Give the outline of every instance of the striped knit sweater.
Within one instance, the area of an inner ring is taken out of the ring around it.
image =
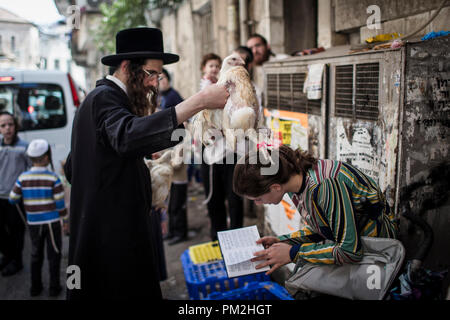
[[[9,196],[9,201],[13,204],[18,202],[22,196],[27,218],[28,224],[35,225],[50,223],[59,220],[61,213],[65,211],[64,190],[61,182],[56,174],[43,167],[32,167],[30,170],[23,173],[19,176]]]
[[[391,212],[384,196],[375,182],[351,165],[342,162],[329,160],[319,160],[317,164],[304,175],[302,187],[299,193],[288,193],[306,223],[306,227],[291,234],[280,236],[279,239],[294,245],[291,249],[291,257],[295,263],[300,259],[310,263],[329,264],[336,264],[353,263],[361,260],[362,254],[360,236],[395,238],[396,232],[396,226],[394,222],[394,216]],[[370,220],[358,232],[357,223],[359,214],[367,214],[370,213],[376,219]]]

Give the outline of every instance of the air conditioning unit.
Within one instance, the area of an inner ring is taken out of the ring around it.
[[[345,161],[354,165],[378,182],[390,205],[398,217],[405,207],[414,212],[423,212],[432,208],[434,216],[426,216],[435,233],[435,242],[448,243],[450,239],[448,213],[450,209],[449,199],[450,137],[449,125],[450,121],[449,92],[450,75],[449,52],[449,36],[421,42],[410,43],[398,50],[373,50],[351,54],[349,46],[335,47],[318,54],[270,62],[264,64],[265,82],[265,107],[270,118],[288,112],[301,114],[306,117],[307,133],[319,136],[315,156]],[[316,64],[324,64],[322,80],[322,100],[308,100],[303,92],[303,85],[310,66]],[[435,263],[450,265],[450,256],[443,258],[436,254]],[[314,146],[309,144],[308,149]]]

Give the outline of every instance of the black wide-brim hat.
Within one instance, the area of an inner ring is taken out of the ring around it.
[[[164,53],[163,44],[163,37],[162,33],[159,29],[142,27],[138,28],[125,29],[118,32],[116,36],[116,54],[106,56],[101,59],[102,63],[108,66],[118,66],[123,60],[140,59],[158,59],[163,61],[163,64],[170,64],[179,61],[179,56],[171,53]]]

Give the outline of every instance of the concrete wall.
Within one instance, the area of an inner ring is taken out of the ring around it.
[[[198,85],[200,77],[200,72],[199,68],[201,56],[199,57],[196,38],[194,34],[194,20],[190,1],[186,1],[175,11],[168,15],[165,15],[161,21],[161,26],[164,36],[165,51],[180,55],[180,62],[165,66],[172,76],[172,84],[175,89],[180,92],[183,98],[187,98],[193,94],[198,90]]]
[[[361,42],[364,42],[367,38],[381,34],[397,32],[405,35],[414,31],[429,20],[436,10],[428,11],[401,18],[394,19],[387,21],[381,23],[381,29],[370,29],[366,26],[360,27],[360,36]],[[418,38],[432,31],[449,30],[450,28],[450,6],[442,9],[436,18],[422,30],[417,33]]]
[[[374,0],[335,0],[335,8],[336,12],[335,27],[336,31],[340,31],[349,30],[365,26],[369,15],[366,11],[370,5],[378,5],[381,11],[381,22],[403,18],[421,13],[430,11],[437,8],[441,4],[442,0]]]
[[[253,22],[251,33],[258,33],[264,36],[271,46],[274,53],[285,53],[285,42],[284,44],[285,34],[283,0],[249,0],[249,14],[250,18]]]
[[[317,19],[317,0],[304,0],[300,1],[294,0],[284,0],[284,11],[283,15],[285,28],[284,43],[284,52],[290,54],[297,51],[316,47],[317,38],[317,34],[316,30],[318,26]]]
[[[317,47],[323,47],[326,49],[335,46],[347,44],[349,40],[348,35],[344,33],[337,33],[335,29],[335,9],[333,0],[317,0],[318,5],[317,12],[318,16],[317,37]]]
[[[39,51],[39,31],[35,25],[23,23],[11,23],[3,21],[0,24],[0,35],[2,39],[2,54],[4,55],[0,61],[0,68],[6,68],[10,67],[28,69],[37,69],[40,60]],[[14,37],[15,49],[12,48],[11,37]]]
[[[247,39],[239,39],[239,24],[233,25],[232,20],[237,18],[239,14],[238,1],[210,0],[192,0],[186,1],[175,11],[166,13],[161,21],[161,28],[164,34],[165,50],[171,52],[179,54],[181,58],[177,64],[166,66],[174,78],[173,85],[184,97],[188,97],[198,91],[198,86],[201,76],[200,65],[202,56],[207,53],[213,52],[225,59],[238,44],[245,44]],[[250,0],[248,4],[248,16],[252,22],[250,33],[260,33],[267,38],[274,52],[279,53],[285,52],[285,25],[283,0]],[[205,30],[205,21],[208,11],[210,12],[211,26],[210,30]],[[297,24],[290,24],[295,28]],[[210,45],[206,42],[211,41]]]
[[[441,4],[441,0],[426,1],[421,0],[318,0],[318,16],[317,37],[318,47],[322,46],[326,48],[346,44],[358,44],[365,43],[366,38],[382,34],[398,32],[405,35],[414,31],[419,27],[427,22],[431,16]],[[436,18],[427,26],[417,34],[416,39],[431,31],[450,30],[450,4],[447,3]],[[370,29],[367,25],[369,17],[373,15],[373,11],[367,13],[367,8],[371,5],[377,5],[380,9],[380,29]]]
[[[402,160],[399,164],[399,170],[400,202],[406,210],[412,214],[421,216],[430,224],[434,233],[434,242],[425,262],[427,267],[437,271],[448,268],[450,264],[450,256],[448,252],[448,243],[450,243],[450,196],[449,192],[450,170],[449,152],[450,148],[450,114],[449,110],[450,74],[449,54],[450,36],[414,44],[407,47],[406,55],[405,86],[405,112],[403,116],[401,143],[400,147]],[[416,228],[412,228],[406,220],[402,220],[402,234],[408,254],[407,258],[417,251],[421,239],[421,232]],[[446,284],[450,284],[450,277],[447,276]]]

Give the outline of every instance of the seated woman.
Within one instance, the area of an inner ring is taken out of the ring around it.
[[[257,242],[263,244],[266,249],[255,253],[254,261],[266,260],[257,266],[258,269],[269,265],[273,265],[267,274],[290,262],[306,262],[318,264],[336,264],[355,263],[362,259],[360,236],[396,238],[397,228],[393,215],[385,198],[377,184],[373,180],[351,165],[343,162],[330,160],[319,160],[300,150],[294,150],[287,146],[280,146],[278,150],[269,148],[249,153],[239,161],[234,170],[233,186],[234,192],[260,204],[278,204],[287,192],[306,224],[305,228],[293,233],[277,237],[267,236],[262,238]],[[261,169],[271,166],[266,159],[261,159],[262,154],[270,155],[275,161],[279,161],[278,171],[272,175],[261,175]]]

